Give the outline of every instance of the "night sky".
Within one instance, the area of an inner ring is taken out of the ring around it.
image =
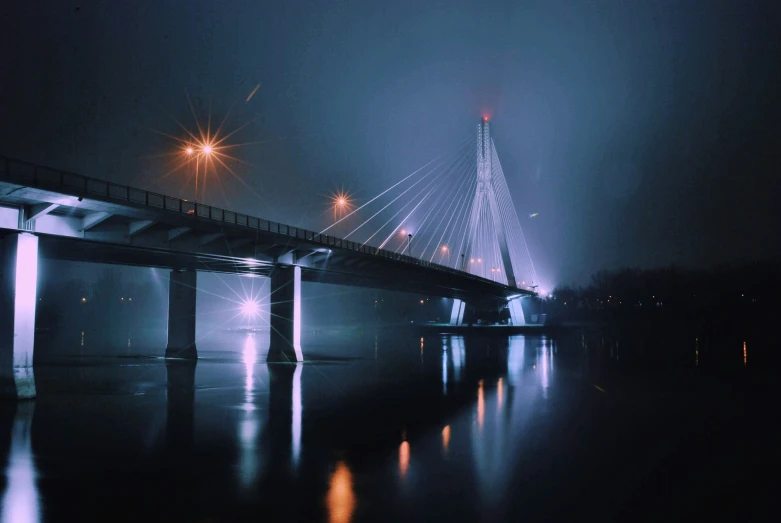
[[[174,119],[194,128],[185,93],[189,94],[197,113],[221,120],[233,106],[225,128],[244,126],[235,136],[241,163],[233,166],[250,189],[226,175],[207,203],[314,229],[328,223],[327,195],[342,186],[364,201],[473,133],[480,115],[491,114],[496,146],[541,279],[551,284],[586,282],[594,270],[630,265],[648,267],[672,263],[700,266],[781,255],[781,211],[778,202],[781,167],[781,2],[706,0],[584,2],[279,1],[273,2],[180,0],[77,2],[44,0],[6,4],[0,12],[0,154],[185,197],[191,194],[183,173],[166,176],[176,143],[155,131],[183,136]]]

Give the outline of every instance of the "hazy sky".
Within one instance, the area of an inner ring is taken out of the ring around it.
[[[236,156],[249,164],[236,167],[249,189],[226,175],[209,203],[315,229],[327,223],[325,198],[341,185],[366,199],[475,132],[475,125],[484,111],[492,115],[494,139],[540,276],[550,283],[585,282],[595,269],[620,266],[699,265],[780,255],[781,213],[778,201],[781,166],[781,20],[779,2],[695,0],[563,2],[353,1],[83,1],[45,0],[4,5],[0,38],[0,154],[190,198],[182,172],[164,178],[175,142],[154,131],[183,135],[173,118],[192,128],[185,92],[189,92],[198,113],[221,120],[235,103],[226,128],[245,126],[235,136],[237,142],[256,142],[236,149]]]

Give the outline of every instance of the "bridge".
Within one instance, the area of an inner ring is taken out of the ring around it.
[[[532,282],[536,277],[490,134],[489,122],[484,119],[478,126],[477,148],[468,147],[472,154],[458,151],[429,169],[420,169],[319,233],[199,203],[0,156],[0,237],[2,241],[2,290],[0,294],[0,393],[7,397],[35,397],[33,356],[38,258],[163,268],[170,269],[167,358],[197,358],[195,331],[197,272],[215,272],[269,278],[271,340],[268,361],[303,362],[301,343],[301,282],[314,282],[404,291],[453,299],[451,323],[458,325],[508,309],[512,324],[525,324],[520,298],[534,295],[533,286],[517,280],[524,270]],[[344,237],[336,237],[329,231],[360,211],[372,216]],[[406,196],[393,215],[398,196],[375,213],[371,205],[379,205],[392,188]],[[362,240],[348,239],[377,217],[385,222]],[[452,260],[445,238],[460,237],[459,255]],[[429,238],[417,256],[412,256],[413,236],[405,227],[416,227],[417,247]],[[377,246],[371,243],[387,226],[391,234]],[[394,250],[392,239],[403,236]],[[461,183],[451,181],[456,172]],[[437,189],[449,185],[449,192]],[[418,193],[408,194],[419,185]]]

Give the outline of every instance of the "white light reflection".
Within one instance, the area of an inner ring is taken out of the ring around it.
[[[524,336],[514,336],[510,338],[510,341],[508,349],[508,373],[510,381],[514,385],[520,384],[522,377],[525,354],[525,342],[526,340]]]
[[[36,483],[37,472],[31,446],[30,432],[34,409],[34,403],[27,401],[18,404],[11,433],[11,444],[6,471],[7,488],[3,496],[2,521],[18,523],[37,523],[41,520],[39,495]]]
[[[543,397],[547,399],[547,395],[549,384],[549,370],[548,353],[547,340],[543,336],[542,342],[542,346],[537,358],[537,364],[541,371],[541,384],[543,391]]]
[[[249,333],[245,340],[243,350],[243,362],[245,366],[245,398],[244,409],[249,411],[254,410],[254,397],[253,393],[254,387],[254,366],[257,360],[257,354],[255,337],[253,333]]]
[[[259,421],[254,403],[254,367],[257,360],[256,340],[254,334],[248,334],[245,339],[243,351],[243,361],[246,373],[244,403],[241,407],[245,414],[239,425],[240,453],[240,478],[243,488],[248,489],[255,483],[260,467],[258,455],[257,441],[260,428]]]
[[[448,355],[446,348],[444,345],[442,355],[442,377],[443,391],[443,395],[447,395],[447,391],[448,373],[447,369]]]
[[[465,349],[463,337],[457,336],[450,337],[451,355],[453,366],[453,376],[456,382],[461,382],[461,372],[465,358]]]
[[[509,340],[507,359],[507,377],[502,376],[479,384],[476,405],[478,422],[474,422],[474,411],[470,412],[472,424],[471,441],[477,483],[482,506],[487,510],[497,509],[503,505],[508,490],[514,482],[516,472],[514,464],[524,449],[528,449],[528,442],[535,437],[533,427],[528,422],[539,408],[538,400],[540,387],[521,386],[523,372],[533,373],[525,378],[528,383],[530,376],[534,380],[537,371],[524,368],[526,338],[522,336],[512,336]],[[536,337],[530,343],[536,348]],[[494,382],[497,388],[491,387]]]
[[[301,440],[302,420],[301,376],[303,365],[299,363],[296,367],[293,378],[292,407],[292,461],[294,468],[298,466],[300,455]]]

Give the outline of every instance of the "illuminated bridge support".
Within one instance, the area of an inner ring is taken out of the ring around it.
[[[453,304],[450,321],[450,325],[462,325],[463,323],[464,313],[466,306],[465,302],[459,299],[454,299]]]
[[[33,398],[37,395],[33,370],[33,357],[37,295],[38,237],[28,233],[7,234],[3,239],[0,253],[2,260],[0,280],[0,396],[4,398],[19,399]]]
[[[521,298],[516,298],[509,301],[508,306],[510,313],[510,318],[513,326],[522,326],[526,325],[524,313],[522,307]]]
[[[267,362],[299,362],[303,361],[300,339],[301,335],[301,266],[286,266],[276,265],[272,271],[271,276],[270,305],[270,345],[267,357]]]
[[[174,358],[197,359],[196,338],[196,290],[197,276],[196,272],[191,270],[185,271],[173,270],[170,275],[169,290],[168,333],[168,342],[166,352],[166,358]]]

